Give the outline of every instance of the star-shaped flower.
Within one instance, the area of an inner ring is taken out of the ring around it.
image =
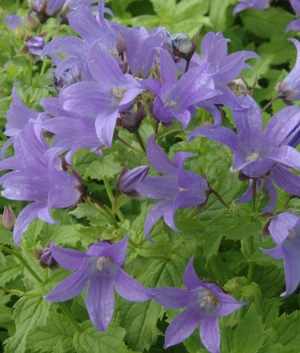
[[[89,247],[85,254],[75,250],[59,247],[51,243],[50,246],[55,261],[67,269],[76,272],[64,280],[53,289],[44,299],[51,302],[62,302],[73,298],[82,292],[87,284],[88,286],[86,296],[86,307],[92,322],[98,330],[104,331],[110,322],[114,311],[114,288],[120,296],[128,300],[136,302],[142,302],[150,299],[149,293],[142,285],[127,274],[120,268],[125,264],[126,256],[126,251],[128,240],[128,236],[122,240],[113,244],[104,241],[96,243]]]
[[[200,337],[203,344],[208,351],[212,353],[220,353],[220,334],[218,322],[218,316],[226,316],[248,303],[237,301],[229,295],[225,294],[219,286],[212,283],[205,283],[199,279],[193,267],[193,256],[189,261],[184,274],[183,281],[188,290],[178,288],[166,287],[162,287],[154,289],[149,289],[150,294],[154,300],[166,308],[175,309],[185,308],[170,324],[167,329],[165,335],[165,341],[164,348],[167,348],[183,341],[189,337],[200,323]]]

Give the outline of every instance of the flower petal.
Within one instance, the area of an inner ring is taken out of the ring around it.
[[[71,249],[60,247],[51,242],[50,245],[53,257],[58,264],[67,269],[73,271],[78,270],[83,264],[86,258],[89,258],[90,256],[82,252]]]
[[[226,316],[230,314],[244,305],[248,304],[246,303],[248,302],[240,302],[236,300],[232,297],[231,296],[224,293],[219,293],[218,292],[217,297],[220,301],[220,307],[218,312],[218,316]]]
[[[186,267],[183,278],[183,282],[186,288],[191,289],[195,289],[203,285],[203,283],[198,277],[195,271],[193,265],[193,263],[194,255],[189,261]]]
[[[218,317],[217,316],[213,316],[203,321],[200,327],[200,337],[203,344],[207,350],[211,353],[220,353],[220,333],[218,321]]]
[[[173,309],[178,309],[186,307],[193,301],[197,298],[197,292],[190,290],[186,290],[178,288],[168,287],[160,287],[158,288],[149,288],[149,292],[153,300],[154,300],[161,305],[166,308]]]
[[[115,289],[120,296],[127,300],[137,302],[143,302],[151,299],[147,290],[137,281],[131,277],[121,269],[119,268],[118,268],[116,276],[114,280],[114,285]]]

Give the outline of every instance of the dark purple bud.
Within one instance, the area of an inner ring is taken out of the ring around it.
[[[34,253],[35,257],[39,260],[39,265],[43,268],[48,268],[48,266],[51,270],[55,270],[59,268],[59,266],[57,262],[55,260],[52,254],[52,251],[50,247],[47,246],[42,249],[42,250],[35,248],[34,249]]]
[[[142,166],[135,168],[128,172],[128,166],[126,165],[121,172],[117,181],[116,186],[115,184],[116,189],[120,190],[121,192],[131,198],[140,198],[140,195],[135,189],[144,179],[147,175],[149,168],[148,166]]]
[[[121,114],[121,123],[122,127],[132,133],[135,133],[138,129],[140,125],[142,120],[147,116],[146,111],[143,105],[139,102],[137,104],[137,111],[130,109],[122,113]]]
[[[8,230],[12,230],[13,227],[16,219],[13,211],[10,207],[4,206],[4,211],[2,217],[2,222],[0,218],[0,225],[2,225],[2,227]]]
[[[247,182],[246,181],[250,180],[250,177],[246,176],[242,171],[239,171],[238,177],[239,181],[243,182]]]
[[[176,33],[171,35],[168,42],[170,51],[173,55],[177,56],[186,60],[190,60],[195,51],[197,46],[195,42],[191,40],[187,33]]]

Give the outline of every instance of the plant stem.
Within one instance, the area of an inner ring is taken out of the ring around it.
[[[253,195],[252,200],[253,198],[252,202],[253,200],[252,207],[252,211],[255,212],[256,208],[256,189],[257,179],[253,179]]]
[[[55,39],[57,36],[59,32],[61,25],[61,23],[59,23],[54,34],[52,39]]]
[[[286,201],[281,211],[281,212],[285,211],[289,203],[295,196],[294,195],[290,195],[288,199]]]
[[[229,205],[225,202],[222,198],[215,190],[211,189],[210,192],[211,193],[213,193],[224,206],[228,209],[230,209]]]
[[[184,74],[185,73],[188,71],[191,59],[187,60],[186,61],[186,65]]]
[[[21,297],[25,296],[30,297],[40,297],[43,295],[40,293],[28,293],[20,291],[21,290],[10,289],[0,286],[0,290],[2,290],[11,294],[14,295]]]
[[[143,152],[146,153],[146,150],[143,142],[138,131],[137,131],[134,133],[140,145]]]
[[[64,314],[69,320],[76,330],[77,331],[81,332],[82,330],[79,324],[74,317],[64,302],[59,302],[61,303],[56,303]]]
[[[112,207],[114,207],[114,199],[115,199],[112,192],[109,182],[106,176],[104,176],[103,179],[105,187],[111,203]],[[117,212],[116,212],[121,222],[124,223],[125,221],[125,219],[120,209],[118,209]]]
[[[278,99],[282,97],[278,96],[274,98],[265,106],[265,107],[261,109],[261,112],[263,112],[271,105]]]
[[[255,263],[254,262],[250,262],[249,264],[248,273],[248,284],[251,284],[253,280],[254,272]],[[252,255],[254,252],[254,239],[253,234],[250,238],[250,245],[251,249],[250,250]]]
[[[143,153],[139,150],[135,148],[128,143],[117,135],[117,134],[112,135],[126,146],[131,149],[140,154],[144,155],[144,153]]]
[[[116,229],[119,228],[119,227],[114,217],[99,200],[92,195],[93,194],[87,193],[88,198],[91,200],[101,208],[104,212],[103,216],[110,222],[113,224]],[[95,208],[94,204],[92,202],[91,204],[99,213],[99,210]],[[85,197],[84,200],[86,200]]]
[[[21,254],[7,247],[2,245],[1,248],[6,252],[17,257],[19,260],[28,271],[39,283],[43,283],[43,281],[33,270],[28,264],[24,258],[23,258]]]

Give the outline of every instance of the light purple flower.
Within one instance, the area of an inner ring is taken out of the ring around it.
[[[56,286],[44,299],[51,302],[62,302],[73,298],[81,293],[87,284],[86,301],[86,305],[89,316],[92,322],[99,331],[104,331],[110,323],[114,309],[114,288],[120,296],[128,300],[136,302],[142,302],[150,299],[148,292],[141,284],[132,278],[121,269],[125,262],[126,258],[126,249],[128,241],[128,236],[113,245],[105,241],[96,243],[89,247],[85,254],[75,250],[58,247],[51,243],[50,245],[54,259],[63,267],[69,270],[76,272]]]
[[[269,227],[269,231],[273,240],[277,246],[271,250],[261,249],[262,251],[278,260],[283,258],[286,284],[286,291],[280,295],[285,296],[294,292],[298,286],[300,281],[300,218],[288,212],[277,214],[271,221]]]
[[[185,159],[195,154],[184,152],[178,152],[174,157],[174,163],[171,162],[154,140],[154,134],[148,138],[146,147],[148,160],[153,167],[160,173],[165,174],[164,176],[148,176],[134,188],[141,194],[149,198],[158,199],[163,199],[151,208],[147,215],[144,226],[144,231],[148,240],[151,241],[150,235],[150,231],[154,224],[163,216],[165,223],[175,231],[179,231],[175,225],[174,220],[175,211],[179,208],[185,208],[203,204],[207,198],[205,191],[208,187],[207,181],[199,175],[193,172],[183,169]]]
[[[300,29],[300,19],[297,19],[293,21],[287,26],[285,33],[286,31],[286,33],[291,30],[299,31]],[[296,15],[300,16],[300,1],[298,0],[290,0],[291,5],[296,14]]]
[[[0,170],[5,170],[9,169],[14,170],[0,177],[0,183],[3,189],[2,196],[11,200],[34,201],[22,210],[17,219],[13,232],[14,242],[19,246],[22,235],[26,230],[31,222],[37,217],[48,223],[57,224],[57,222],[51,217],[50,210],[54,208],[65,208],[74,205],[80,200],[82,191],[81,182],[71,175],[62,169],[62,161],[58,156],[62,150],[53,148],[49,149],[42,136],[40,125],[30,121],[26,126],[23,131],[16,136],[14,144],[15,156],[6,159],[0,162]]]
[[[66,0],[29,0],[28,7],[29,5],[30,10],[35,12],[37,15],[41,23],[44,23],[50,17],[55,17],[59,12],[64,4]]]
[[[145,89],[134,77],[128,74],[123,74],[116,61],[102,46],[99,40],[92,45],[88,55],[88,63],[90,71],[94,78],[99,82],[81,82],[68,87],[60,92],[60,101],[64,109],[80,114],[96,118],[95,121],[96,133],[102,145],[111,147],[112,140],[117,118],[119,114],[127,110],[134,102],[134,98]]]
[[[149,168],[148,166],[143,166],[137,167],[129,171],[128,170],[128,166],[126,165],[122,170],[118,178],[116,185],[115,184],[116,189],[120,190],[121,192],[131,198],[140,198],[140,194],[135,190],[138,185],[142,182],[147,175]]]
[[[193,114],[197,111],[193,105],[201,101],[204,101],[215,96],[222,94],[222,92],[215,90],[212,78],[207,74],[209,65],[207,64],[197,66],[191,69],[181,77],[181,79],[177,82],[178,73],[176,65],[173,59],[169,53],[163,49],[160,50],[160,63],[162,80],[161,84],[156,78],[148,79],[141,81],[141,84],[156,95],[153,105],[153,114],[156,119],[167,124],[176,118],[183,124],[184,129],[186,128]]]
[[[299,100],[300,98],[300,42],[295,39],[291,38],[288,40],[292,41],[295,45],[297,50],[297,59],[294,67],[287,77],[275,87],[276,90],[281,98],[283,98],[284,102],[289,105],[291,105],[293,101]]]
[[[234,161],[230,171],[234,172],[240,170],[247,176],[251,178],[259,178],[269,172],[276,162],[288,167],[300,170],[300,153],[294,148],[288,145],[283,144],[288,135],[300,124],[300,108],[295,106],[282,109],[271,118],[263,131],[262,128],[262,119],[260,109],[256,102],[248,95],[246,96],[241,96],[237,99],[242,100],[242,104],[252,106],[248,110],[240,111],[233,111],[236,128],[238,133],[237,135],[231,130],[222,126],[202,126],[196,129],[189,135],[188,140],[190,141],[198,136],[203,136],[227,145],[234,152]]]
[[[193,267],[193,256],[189,261],[184,273],[183,282],[188,290],[178,288],[166,287],[162,287],[154,289],[149,289],[150,294],[154,300],[163,306],[170,309],[176,309],[185,308],[170,324],[166,331],[164,349],[186,340],[190,336],[200,323],[200,337],[203,344],[208,351],[212,353],[220,353],[220,333],[218,321],[218,316],[227,316],[247,303],[237,301],[229,295],[225,294],[219,286],[212,283],[205,283],[199,279]]]
[[[234,9],[233,14],[236,15],[237,13],[249,8],[253,9],[264,10],[266,9],[271,5],[269,4],[270,0],[237,0],[241,3],[237,5],[236,5]]]
[[[45,45],[44,39],[42,37],[38,36],[33,36],[27,41],[26,46],[31,54],[38,56],[40,56]]]
[[[20,16],[16,14],[11,14],[13,15],[7,15],[3,21],[3,22],[7,24],[10,29],[14,31],[15,30],[16,30],[18,26],[21,27],[23,22]]]

